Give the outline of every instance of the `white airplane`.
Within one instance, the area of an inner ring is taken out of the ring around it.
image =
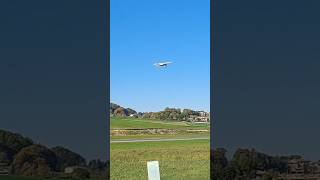
[[[169,63],[170,64],[173,62],[159,62],[154,64],[154,65],[158,67],[167,67]]]

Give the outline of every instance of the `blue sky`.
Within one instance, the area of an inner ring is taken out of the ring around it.
[[[138,0],[134,1],[130,0],[111,0],[110,29],[110,54],[111,68],[110,72],[111,92],[111,102],[143,112],[150,111],[158,111],[167,107],[186,108],[209,111],[210,107],[210,16],[210,0],[204,0],[200,1],[192,0],[148,0],[150,1]],[[169,60],[173,62],[167,69],[158,69],[152,65],[159,60]]]

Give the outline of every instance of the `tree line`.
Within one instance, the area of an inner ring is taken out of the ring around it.
[[[129,108],[125,108],[113,103],[110,103],[110,115],[113,116],[122,117],[126,117],[132,115],[135,117],[140,118],[151,119],[166,120],[185,121],[189,121],[189,117],[192,116],[200,116],[200,112],[189,109],[172,108],[166,107],[163,111],[155,112],[138,112],[138,113],[134,110]]]
[[[166,120],[185,121],[189,121],[189,117],[192,116],[200,116],[200,112],[189,109],[185,109],[181,110],[180,108],[170,108],[168,107],[163,110],[164,111],[154,112],[150,112],[144,113],[140,116],[143,118],[152,119]]]
[[[65,168],[73,166],[74,167],[84,167],[77,169],[72,173],[65,177],[85,179],[86,178],[90,178],[90,174],[99,174],[106,177],[109,173],[109,162],[98,159],[91,160],[87,163],[85,159],[80,155],[68,149],[61,146],[50,148],[43,145],[34,143],[30,138],[24,137],[22,135],[3,130],[0,130],[0,164],[7,164],[9,170],[8,173],[14,175],[29,176],[48,177],[60,175],[65,175],[64,172]]]
[[[230,160],[227,159],[226,154],[226,149],[222,148],[218,148],[211,151],[211,180],[248,180],[255,179],[257,176],[259,171],[263,172],[260,177],[264,180],[268,180],[277,179],[278,175],[289,172],[290,168],[288,165],[288,161],[295,159],[303,159],[301,155],[279,156],[272,156],[259,152],[254,149],[237,149]]]

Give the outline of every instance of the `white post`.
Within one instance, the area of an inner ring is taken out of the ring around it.
[[[147,161],[148,176],[148,180],[160,180],[159,162],[157,161],[149,161],[148,163]]]

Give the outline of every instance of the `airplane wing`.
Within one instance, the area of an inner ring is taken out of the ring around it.
[[[166,65],[171,63],[173,62],[164,62],[160,63],[157,63],[162,66],[162,65]]]
[[[173,62],[160,62],[158,63],[154,63],[154,65],[159,67],[162,66],[166,66],[171,63]]]

